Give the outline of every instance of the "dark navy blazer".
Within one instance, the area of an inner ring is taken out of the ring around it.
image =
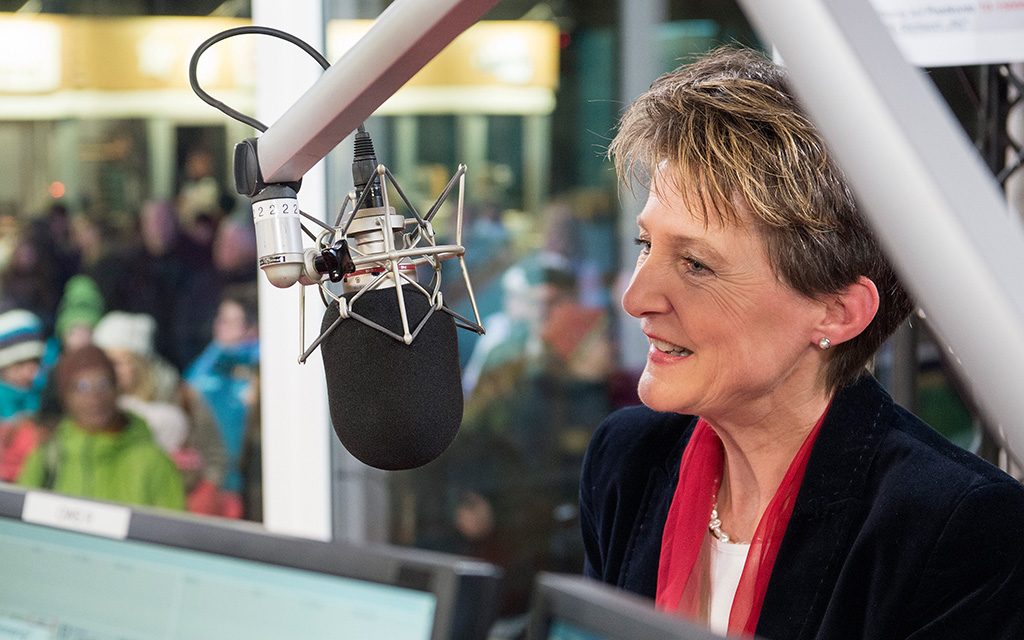
[[[867,376],[837,394],[819,433],[769,583],[757,629],[758,636],[772,640],[847,639],[1024,639],[1024,486],[979,458],[957,447],[894,402],[873,378]],[[587,575],[654,598],[662,533],[677,482],[681,455],[697,418],[634,407],[614,413],[600,426],[587,452],[581,482],[581,519]]]

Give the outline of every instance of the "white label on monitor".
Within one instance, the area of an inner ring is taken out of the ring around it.
[[[27,522],[55,527],[122,540],[127,537],[131,513],[130,509],[122,506],[97,503],[85,500],[37,492],[28,492],[25,498],[22,519]]]

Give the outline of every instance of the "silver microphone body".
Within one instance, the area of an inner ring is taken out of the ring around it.
[[[271,284],[279,288],[287,288],[298,282],[304,271],[304,254],[300,214],[295,191],[288,186],[280,185],[269,185],[252,199],[252,211],[255,228],[259,266],[263,270]]]
[[[357,292],[373,282],[381,271],[391,268],[387,253],[404,247],[404,229],[407,221],[404,216],[396,214],[395,208],[391,206],[361,208],[357,211],[348,227],[346,237],[350,247],[357,256],[372,257],[380,257],[380,261],[375,261],[346,276],[343,282],[343,290],[347,293]],[[392,278],[384,278],[373,284],[372,289],[388,288],[396,286],[396,281]]]

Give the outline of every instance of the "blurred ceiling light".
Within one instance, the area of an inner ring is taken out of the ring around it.
[[[55,24],[31,19],[12,18],[0,21],[0,92],[23,93],[49,92],[59,88],[61,81],[61,35],[59,27]],[[32,51],[32,55],[25,54]]]

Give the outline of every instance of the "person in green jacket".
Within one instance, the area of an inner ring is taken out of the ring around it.
[[[116,405],[115,368],[102,350],[92,345],[79,348],[62,355],[54,370],[58,394],[65,412],[51,439],[37,448],[26,461],[17,483],[23,486],[47,489],[64,494],[133,504],[183,509],[185,502],[182,478],[174,464],[154,440],[148,427],[141,417],[121,411]]]

